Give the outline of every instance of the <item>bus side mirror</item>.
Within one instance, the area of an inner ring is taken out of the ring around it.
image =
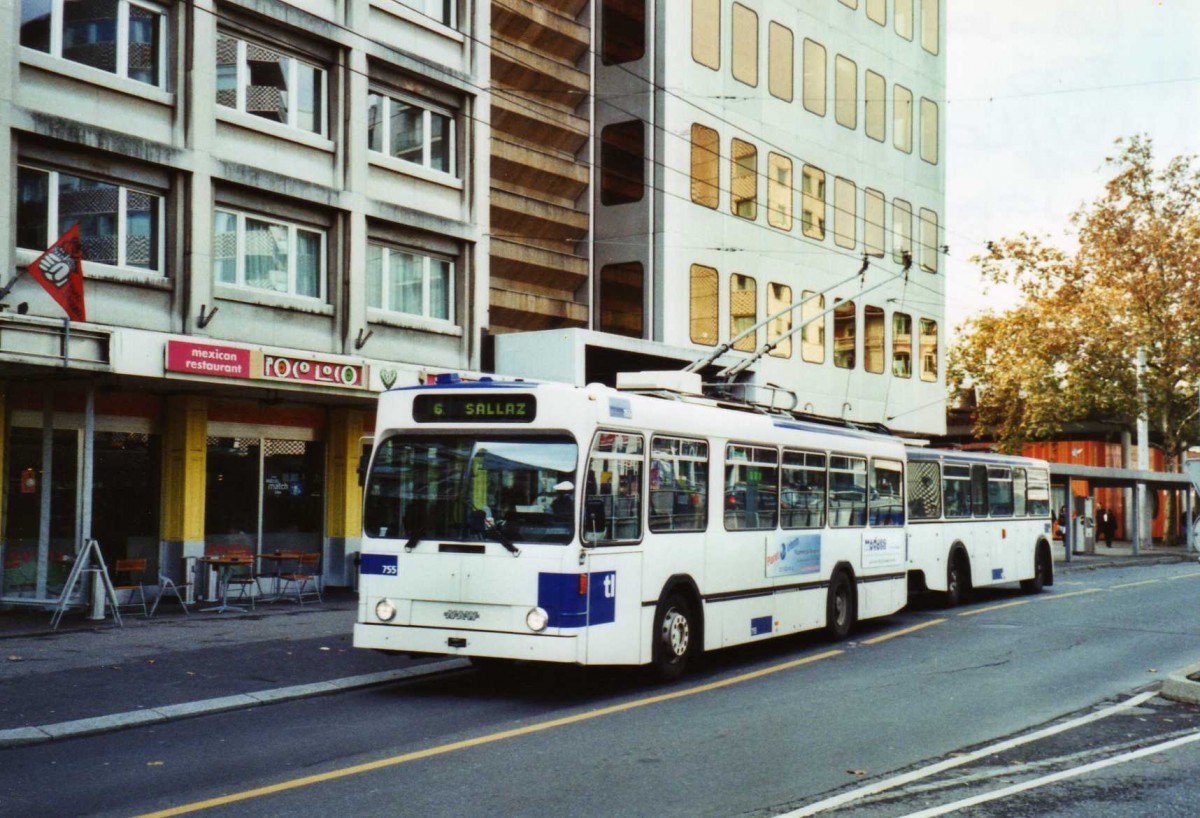
[[[585,540],[592,541],[598,540],[603,538],[607,526],[604,500],[597,498],[587,500],[585,504],[584,527],[583,535]]]

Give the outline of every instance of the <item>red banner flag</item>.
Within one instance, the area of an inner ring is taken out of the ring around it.
[[[71,320],[86,321],[84,295],[82,247],[77,224],[71,227],[63,236],[28,267],[28,271],[61,306]]]

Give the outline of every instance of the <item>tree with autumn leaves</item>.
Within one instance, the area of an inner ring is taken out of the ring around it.
[[[1071,216],[1080,246],[1071,254],[1036,236],[1025,234],[989,243],[986,253],[973,258],[988,283],[1015,285],[1022,301],[1007,311],[986,313],[967,321],[951,354],[950,384],[959,397],[973,389],[976,403],[975,432],[993,436],[1002,450],[1016,452],[1024,441],[1053,438],[1068,424],[1092,419],[1133,427],[1141,407],[1135,354],[1143,348],[1147,360],[1142,386],[1152,436],[1164,447],[1168,469],[1176,472],[1185,449],[1197,440],[1197,389],[1200,384],[1200,175],[1192,157],[1177,157],[1157,168],[1149,136],[1117,141],[1118,154],[1105,160],[1116,172],[1100,197]]]

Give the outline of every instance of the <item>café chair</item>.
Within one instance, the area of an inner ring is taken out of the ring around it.
[[[321,557],[320,552],[307,552],[299,555],[296,562],[296,568],[294,572],[281,573],[278,578],[281,584],[280,593],[281,597],[294,591],[296,601],[303,605],[306,598],[316,598],[318,602],[323,602],[321,595],[319,568]]]
[[[190,582],[177,583],[169,577],[160,574],[159,579],[159,591],[154,603],[150,608],[148,616],[152,617],[155,613],[159,604],[165,595],[170,594],[174,595],[178,601],[185,615],[190,615],[188,608],[188,604],[184,596],[181,592],[181,588],[185,590],[191,586]]]
[[[253,555],[248,553],[242,554],[230,554],[229,556],[245,557],[245,566],[239,565],[229,568],[229,574],[226,580],[226,597],[228,602],[236,602],[248,599],[251,609],[255,609],[256,599],[262,596],[262,588],[259,581],[261,577],[255,570]],[[228,596],[233,588],[237,588],[238,596],[235,598]]]
[[[115,562],[112,570],[114,590],[119,601],[123,595],[128,597],[124,602],[118,601],[116,605],[118,609],[140,604],[144,616],[149,616],[143,580],[147,564],[147,559],[120,559]]]

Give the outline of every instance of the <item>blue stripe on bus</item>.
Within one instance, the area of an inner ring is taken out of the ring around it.
[[[398,576],[398,563],[396,555],[391,555],[364,553],[360,555],[360,575],[375,575]]]
[[[751,619],[750,624],[750,636],[767,635],[773,633],[772,616],[764,616]]]
[[[538,605],[549,614],[549,627],[562,628],[580,628],[589,625],[609,624],[615,621],[616,583],[616,571],[592,572],[588,577],[588,595],[579,594],[580,574],[560,574],[541,572],[538,576]],[[589,597],[591,610],[589,615]]]

